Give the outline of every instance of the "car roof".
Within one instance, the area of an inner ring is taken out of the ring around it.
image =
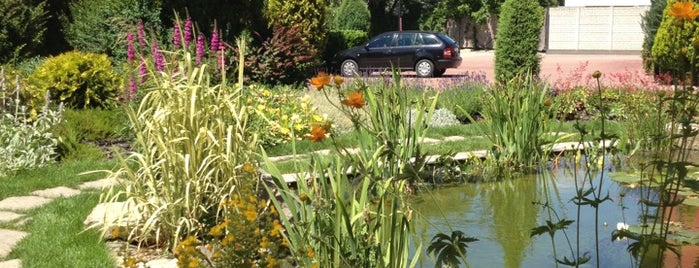
[[[440,32],[433,31],[415,30],[404,30],[402,31],[390,31],[382,33],[382,34],[391,33],[426,33],[435,34],[442,33]]]

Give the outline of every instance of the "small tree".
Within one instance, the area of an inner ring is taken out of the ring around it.
[[[325,0],[297,0],[293,1],[281,0],[268,0],[265,14],[269,22],[269,26],[274,29],[279,28],[283,28],[292,29],[296,28],[300,29],[305,41],[308,42],[316,48],[322,48],[326,37],[326,13],[327,6]]]
[[[334,11],[335,16],[333,17],[332,26],[332,30],[360,30],[365,32],[369,31],[371,16],[367,4],[362,0],[342,0],[342,1],[338,9]]]
[[[642,17],[642,21],[641,25],[644,33],[644,37],[642,50],[643,66],[647,73],[658,71],[655,68],[652,57],[652,49],[654,44],[654,40],[663,17],[663,11],[666,6],[667,0],[651,0],[651,4],[650,8]]]
[[[653,62],[660,72],[671,72],[678,78],[685,79],[694,65],[696,66],[697,62],[692,60],[696,54],[696,49],[692,42],[699,36],[697,31],[696,22],[690,21],[679,20],[672,16],[668,13],[674,3],[679,2],[675,0],[668,0],[667,4],[662,16],[662,20],[656,34],[652,48],[652,52]]]
[[[537,0],[506,0],[501,7],[498,30],[496,36],[495,61],[495,71],[496,79],[500,82],[506,82],[516,76],[528,73],[534,76],[538,76],[540,69],[540,58],[537,54],[540,30],[543,24],[544,9],[539,4]]]
[[[13,0],[0,0],[0,11],[2,14],[0,17],[0,64],[15,61],[20,58],[26,57],[38,54],[38,50],[44,41],[45,25],[48,18],[45,8],[45,0],[36,5],[27,4],[31,1]]]
[[[128,30],[127,25],[135,25],[141,20],[147,29],[158,29],[160,25],[160,14],[161,6],[160,1],[154,0],[77,0],[70,3],[70,17],[63,17],[62,21],[65,32],[66,39],[73,48],[83,51],[97,53],[103,53],[113,57],[124,57],[122,46],[117,40],[123,40]]]

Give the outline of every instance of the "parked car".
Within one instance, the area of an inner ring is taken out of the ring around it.
[[[442,76],[447,68],[456,68],[461,64],[462,60],[457,42],[444,33],[425,31],[395,31],[393,32],[386,32],[372,38],[366,44],[338,52],[334,57],[332,65],[338,68],[342,76],[352,76],[362,71],[382,70],[394,67],[402,71],[413,70],[420,77],[435,77]]]

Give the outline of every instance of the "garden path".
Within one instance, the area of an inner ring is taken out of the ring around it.
[[[116,183],[112,180],[102,179],[101,180],[86,182],[80,185],[75,189],[62,186],[35,191],[25,196],[20,196],[10,197],[0,200],[0,223],[7,224],[11,229],[0,228],[0,260],[7,258],[15,245],[19,243],[28,233],[16,229],[20,229],[31,218],[24,214],[30,210],[40,207],[48,203],[57,198],[65,198],[74,196],[86,191],[99,190],[110,186]],[[12,260],[0,261],[0,268],[17,268],[21,267],[21,260],[17,259],[10,259]]]

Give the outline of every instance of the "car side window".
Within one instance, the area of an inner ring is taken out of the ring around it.
[[[422,34],[422,37],[424,45],[437,45],[441,43],[436,36],[429,34]]]
[[[410,46],[419,45],[415,42],[416,40],[416,38],[417,34],[413,33],[402,33],[398,35],[397,44],[399,46]]]
[[[393,41],[393,34],[387,34],[385,35],[379,36],[379,37],[371,41],[368,45],[368,47],[372,48],[389,47],[394,46]]]

